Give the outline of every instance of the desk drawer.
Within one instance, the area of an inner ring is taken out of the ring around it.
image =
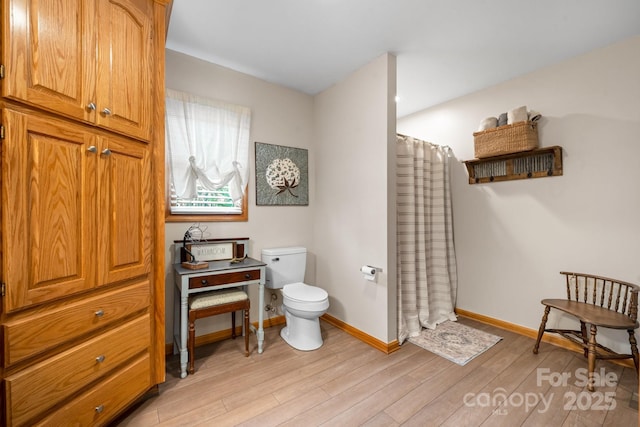
[[[204,287],[217,286],[248,281],[260,280],[260,269],[252,270],[238,272],[232,272],[198,277],[189,279],[189,288],[194,289]]]
[[[58,404],[69,396],[110,371],[122,363],[148,348],[151,336],[149,315],[146,314],[138,318],[33,366],[27,368],[5,379],[5,387],[7,399],[7,407],[11,409],[10,425],[24,425],[26,422]]]
[[[29,357],[53,348],[79,336],[106,326],[116,321],[148,307],[150,303],[149,282],[145,280],[138,284],[92,297],[19,319],[7,321],[4,326],[5,344],[5,367]]]

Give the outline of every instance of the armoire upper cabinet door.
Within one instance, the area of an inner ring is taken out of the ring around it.
[[[2,81],[2,92],[3,96],[20,100],[81,120],[94,121],[95,111],[88,107],[95,97],[95,3],[83,0],[4,0],[4,5],[8,10],[3,27],[2,37],[7,41],[3,54],[2,63],[5,67],[5,77]]]
[[[98,240],[99,246],[98,251],[100,258],[98,276],[98,280],[101,285],[129,279],[148,274],[151,268],[151,224],[152,220],[151,177],[151,168],[149,147],[145,144],[116,137],[100,137],[99,142],[101,159],[98,164]]]
[[[95,235],[97,160],[95,137],[78,126],[49,118],[32,116],[5,109],[2,113],[2,122],[5,128],[5,138],[2,145],[2,185],[3,227],[6,233],[2,237],[2,254],[3,280],[6,284],[5,310],[10,311],[59,298],[94,287],[96,281],[95,256]]]
[[[96,89],[98,102],[98,124],[146,140],[150,139],[152,114],[152,83],[154,79],[152,63],[153,53],[153,3],[149,0],[126,1],[122,0],[100,0],[99,4],[98,19],[98,76]]]

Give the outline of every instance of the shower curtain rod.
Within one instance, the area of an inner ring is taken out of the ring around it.
[[[447,149],[451,150],[450,146],[446,145],[442,145],[433,143],[428,141],[422,141],[429,144],[441,147]],[[412,138],[417,139],[417,138],[403,134],[396,132],[397,135],[401,137],[408,138]]]

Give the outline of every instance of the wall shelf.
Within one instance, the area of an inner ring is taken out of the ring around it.
[[[561,176],[563,173],[562,162],[562,149],[559,145],[550,147],[540,148],[529,151],[479,159],[475,159],[463,162],[466,166],[469,176],[469,184],[473,184],[546,177],[555,176]]]

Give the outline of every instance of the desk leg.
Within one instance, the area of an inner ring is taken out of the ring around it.
[[[263,323],[264,313],[264,284],[259,284],[259,307],[258,314],[259,312],[258,329],[256,333],[258,344],[258,352],[260,355],[263,351],[264,335]]]
[[[173,332],[172,330],[173,353],[174,355],[179,353],[180,337],[180,321],[181,317],[180,300],[180,291],[178,287],[174,287],[173,319]]]
[[[185,378],[187,375],[188,351],[187,347],[187,343],[188,303],[188,295],[181,295],[180,302],[180,360],[181,378]]]

